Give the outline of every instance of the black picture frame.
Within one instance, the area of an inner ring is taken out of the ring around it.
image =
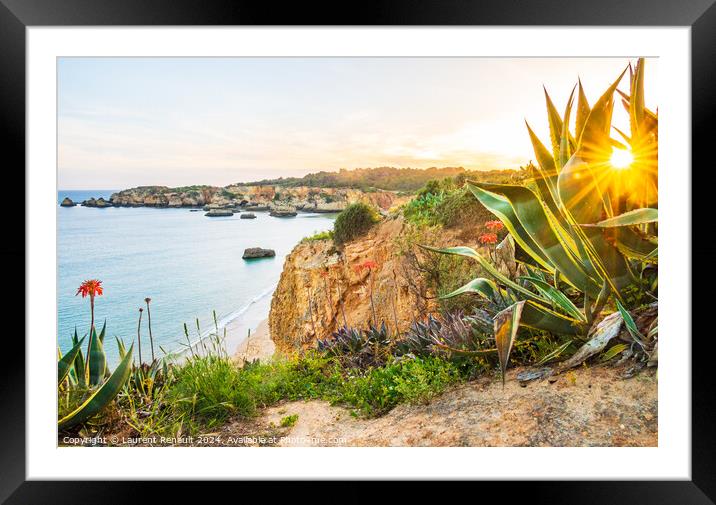
[[[270,2],[173,0],[0,0],[0,98],[4,138],[4,176],[17,178],[13,187],[25,186],[25,28],[35,26],[184,25],[406,25],[686,26],[691,27],[692,103],[692,162],[704,172],[713,170],[713,156],[706,155],[714,141],[714,97],[716,93],[716,0],[544,0],[520,1],[415,0],[291,3],[276,5]],[[710,348],[711,332],[697,333],[694,323],[709,316],[708,297],[698,297],[692,287],[692,312],[702,316],[694,321],[691,314],[681,314],[684,324],[696,338],[692,338],[692,481],[495,482],[438,484],[444,491],[457,498],[456,491],[476,492],[486,500],[491,491],[517,499],[517,494],[533,503],[704,504],[716,502],[716,407]],[[0,502],[11,504],[58,503],[118,503],[140,497],[143,501],[168,500],[167,487],[184,499],[193,499],[202,484],[182,482],[160,483],[26,481],[25,430],[25,342],[7,328],[1,347],[7,355],[0,369],[0,435]],[[0,247],[8,297],[17,306],[6,309],[6,315],[19,314],[20,299],[17,288],[30,267],[25,260],[24,221],[8,216],[3,226],[16,237]],[[372,493],[354,488],[358,483],[321,485],[320,495],[326,500],[363,501],[378,497]],[[708,212],[699,213],[697,192],[692,195],[692,236],[710,236],[715,227]],[[424,483],[413,483],[382,490],[380,498],[408,500],[425,494]],[[682,245],[691,249],[692,266],[714,258],[715,247],[704,243],[698,249],[691,244]],[[212,483],[212,494],[218,497],[239,485],[237,500],[247,497],[246,483]],[[290,483],[292,496],[305,495],[307,483]],[[693,170],[683,166],[684,177],[694,176]],[[16,327],[19,316],[6,322]],[[321,499],[313,489],[311,499]],[[688,341],[689,330],[680,336]]]

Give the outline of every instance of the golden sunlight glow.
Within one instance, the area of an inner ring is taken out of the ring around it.
[[[634,159],[632,152],[626,149],[622,149],[614,148],[611,155],[610,162],[613,167],[619,169],[626,169],[633,163]]]

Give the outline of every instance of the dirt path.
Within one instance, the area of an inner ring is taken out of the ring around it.
[[[221,429],[222,435],[235,436],[249,432],[270,434],[274,438],[257,445],[300,446],[657,446],[657,380],[654,370],[647,370],[631,380],[620,379],[618,370],[607,368],[582,368],[549,380],[545,379],[532,382],[523,387],[515,378],[520,369],[509,370],[505,389],[495,378],[483,378],[455,388],[434,399],[428,405],[402,405],[377,419],[357,419],[348,409],[332,406],[322,401],[289,402],[267,409],[261,417],[251,422],[237,421]],[[292,427],[281,427],[281,420],[296,413],[298,419]]]

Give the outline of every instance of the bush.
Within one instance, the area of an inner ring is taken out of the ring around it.
[[[302,240],[303,243],[310,242],[333,239],[335,233],[331,230],[327,231],[317,232],[312,236],[304,237]]]
[[[335,221],[333,230],[334,240],[337,245],[341,245],[365,234],[373,225],[379,221],[379,217],[373,208],[363,203],[353,203],[339,213]]]

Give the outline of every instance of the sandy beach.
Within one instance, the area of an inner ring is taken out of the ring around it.
[[[226,325],[227,335],[227,347],[234,361],[240,364],[257,359],[261,361],[268,361],[273,355],[275,351],[275,344],[271,339],[268,324],[268,319],[264,319],[251,332],[250,336],[240,335],[236,335],[238,322],[232,322]],[[237,347],[230,345],[233,342],[239,342]]]

